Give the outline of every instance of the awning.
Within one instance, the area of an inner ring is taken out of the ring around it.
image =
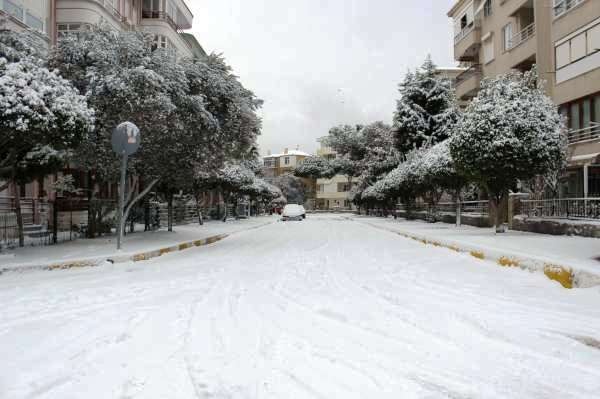
[[[574,156],[569,158],[569,166],[573,166],[578,165],[578,166],[591,163],[599,163],[596,160],[600,157],[600,153],[590,153],[592,154],[587,154]]]

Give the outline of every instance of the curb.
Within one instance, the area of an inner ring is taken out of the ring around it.
[[[579,270],[575,267],[554,262],[543,259],[531,257],[524,257],[513,253],[472,245],[437,239],[432,239],[426,236],[416,234],[404,231],[386,228],[372,223],[355,220],[355,221],[377,229],[393,233],[412,240],[420,242],[426,245],[432,245],[438,247],[446,248],[456,252],[468,254],[473,257],[482,260],[492,261],[502,267],[515,267],[532,272],[541,272],[549,279],[558,282],[566,289],[579,288],[588,288],[600,286],[600,274],[594,274],[587,271]]]
[[[227,238],[231,234],[221,234],[197,240],[185,242],[153,250],[130,254],[106,257],[101,257],[89,258],[81,260],[73,260],[40,265],[22,266],[18,266],[8,267],[0,269],[0,275],[9,272],[21,272],[47,270],[47,271],[73,269],[73,268],[96,267],[106,263],[116,264],[130,262],[138,262],[145,261],[168,254],[183,251],[191,248],[204,246],[212,244]]]
[[[116,264],[130,262],[135,263],[145,261],[168,254],[186,250],[191,248],[204,246],[212,244],[238,233],[258,229],[274,223],[274,222],[261,223],[255,226],[239,229],[226,234],[222,234],[211,236],[201,239],[179,243],[171,246],[142,252],[126,254],[121,254],[112,256],[92,257],[83,259],[49,263],[37,265],[15,266],[0,268],[0,275],[9,272],[21,273],[31,271],[40,271],[44,270],[48,271],[90,267],[98,267],[107,263]]]

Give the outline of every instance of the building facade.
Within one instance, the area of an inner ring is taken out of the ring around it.
[[[353,209],[353,205],[350,199],[351,183],[346,175],[336,175],[330,179],[324,178],[317,179],[316,184],[316,209],[321,210],[330,210]],[[338,156],[336,152],[324,144],[323,140],[319,139],[320,147],[317,152],[318,156],[331,160],[335,159]]]
[[[102,24],[118,31],[139,30],[155,35],[155,43],[157,47],[173,49],[180,57],[191,57],[200,54],[193,40],[181,31],[192,28],[193,16],[184,0],[0,0],[0,14],[5,18],[5,28],[18,31],[29,28],[40,33],[49,44],[54,44],[62,36],[69,33],[88,30],[95,25]]]
[[[545,89],[565,117],[568,125],[569,165],[562,195],[570,197],[600,197],[600,0],[458,0],[447,15],[454,21],[454,57],[467,69],[456,77],[455,84],[458,101],[468,101],[476,96],[483,77],[498,75],[513,70],[527,71],[536,64],[541,79],[545,80]]]

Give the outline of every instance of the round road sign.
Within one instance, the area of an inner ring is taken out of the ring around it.
[[[123,155],[123,154],[128,156],[134,154],[140,146],[141,136],[139,128],[134,124],[130,122],[125,122],[118,125],[113,132],[111,141],[113,150],[118,154]]]

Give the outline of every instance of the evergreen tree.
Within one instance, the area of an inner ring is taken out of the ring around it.
[[[480,184],[488,193],[496,210],[495,224],[498,228],[501,223],[499,205],[510,189],[516,187],[518,180],[526,180],[538,175],[544,175],[561,163],[566,155],[565,150],[562,120],[555,106],[538,83],[537,70],[524,73],[515,72],[484,80],[478,95],[468,106],[450,143],[451,153],[459,169],[469,177]]]
[[[431,146],[448,138],[457,119],[454,91],[450,80],[439,76],[435,65],[428,56],[423,65],[414,72],[408,72],[403,81],[399,86],[400,98],[397,102],[393,123],[394,139],[396,148],[404,155],[412,150],[427,146]]]

